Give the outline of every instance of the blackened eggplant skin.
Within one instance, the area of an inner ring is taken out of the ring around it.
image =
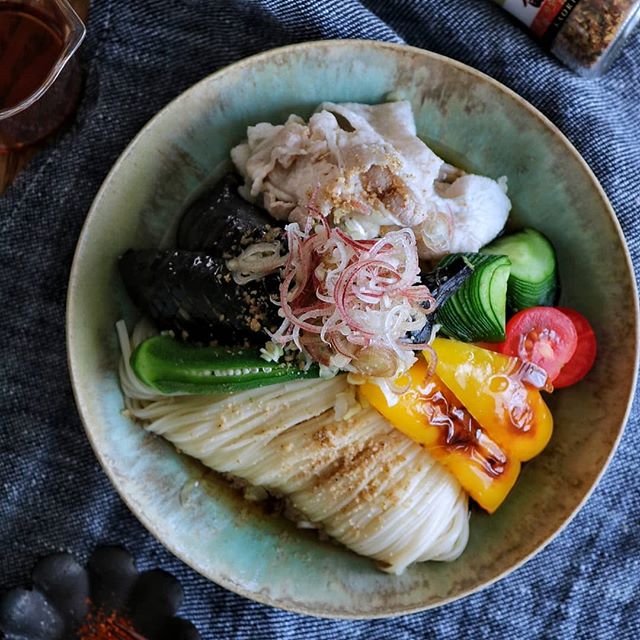
[[[163,251],[149,250],[129,250],[120,258],[119,269],[128,293],[140,310],[151,318],[161,330],[170,329],[180,338],[199,343],[239,344],[262,345],[266,339],[263,329],[275,330],[281,321],[277,314],[277,307],[269,300],[278,293],[279,279],[277,274],[240,286],[234,281],[223,260],[204,252],[172,250]]]
[[[469,263],[459,256],[444,267],[439,267],[421,277],[421,283],[427,286],[436,301],[436,309],[455,293],[471,275],[473,270]],[[415,344],[421,344],[429,340],[434,322],[435,313],[427,314],[427,320],[423,328],[418,331],[409,334],[409,341]],[[430,306],[425,302],[424,307]]]
[[[439,266],[434,270],[421,276],[421,282],[428,287],[436,299],[438,304],[442,304],[461,287],[464,282],[473,274],[473,266],[462,257],[459,256],[454,259],[444,266]]]
[[[239,195],[238,189],[242,183],[238,175],[231,172],[218,181],[213,188],[201,195],[185,212],[179,224],[177,235],[177,248],[190,251],[206,251],[209,255],[228,259],[239,255],[244,248],[256,242],[267,242],[283,239],[283,229],[263,210],[247,201]]]

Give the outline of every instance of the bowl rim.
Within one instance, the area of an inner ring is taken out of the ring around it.
[[[67,361],[75,402],[87,437],[100,465],[118,494],[128,508],[154,538],[172,554],[200,575],[226,589],[250,600],[291,612],[327,619],[362,620],[391,618],[437,608],[481,591],[515,571],[539,553],[565,529],[591,496],[609,466],[622,438],[630,413],[637,385],[640,366],[640,307],[635,272],[624,234],[614,210],[604,190],[591,168],[568,138],[540,111],[514,91],[488,75],[466,64],[440,54],[410,45],[367,39],[329,39],[310,41],[282,46],[255,54],[224,66],[198,81],[170,101],[147,122],[127,145],[108,172],[94,198],[83,224],[75,250],[67,290],[66,323]],[[347,50],[353,46],[378,48],[398,53],[410,53],[453,66],[489,84],[496,90],[505,94],[536,118],[560,140],[566,149],[582,167],[592,182],[612,223],[622,248],[634,295],[633,318],[635,328],[634,355],[634,367],[624,414],[611,449],[588,490],[555,531],[550,534],[534,549],[502,572],[486,581],[468,588],[459,593],[422,606],[383,608],[376,612],[364,613],[324,613],[311,608],[284,605],[258,592],[251,592],[223,578],[205,575],[176,549],[170,540],[162,539],[155,530],[155,523],[133,506],[126,492],[104,459],[99,446],[93,436],[91,425],[92,418],[80,391],[82,385],[75,370],[73,348],[75,334],[79,332],[81,323],[74,318],[75,293],[81,268],[80,257],[87,242],[88,226],[111,183],[121,166],[134,151],[138,144],[156,124],[165,111],[176,108],[186,95],[196,91],[213,80],[276,56],[296,54],[307,49],[343,47]]]

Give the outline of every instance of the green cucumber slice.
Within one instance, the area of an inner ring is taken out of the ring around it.
[[[485,267],[483,270],[480,262],[476,268],[476,281],[475,286],[471,286],[462,291],[460,304],[464,304],[464,307],[469,326],[476,327],[476,333],[480,333],[484,335],[490,335],[494,332],[495,318],[491,306],[491,301],[488,292],[492,278],[493,266],[485,263]],[[478,313],[477,309],[485,309],[488,313]],[[471,335],[475,335],[472,331]]]
[[[494,313],[495,321],[495,325],[498,329],[493,339],[496,341],[502,341],[505,337],[506,313],[506,298],[508,298],[508,280],[510,275],[511,267],[507,262],[506,264],[499,264],[495,269],[493,273],[489,291],[491,296],[491,308]]]
[[[552,245],[546,237],[538,231],[530,228],[526,228],[516,233],[498,239],[481,249],[481,253],[492,255],[505,255],[511,260],[511,270],[509,278],[507,300],[509,307],[515,311],[534,306],[548,306],[554,303],[558,288],[557,265],[556,255]]]
[[[455,300],[451,298],[441,307],[437,313],[436,322],[442,326],[443,333],[450,337],[458,339],[467,342],[472,341],[474,336],[470,329],[474,325],[466,316],[466,314],[459,300]]]
[[[510,261],[505,255],[453,254],[444,258],[439,265],[445,267],[451,260],[463,257],[473,268],[473,273],[458,290],[436,312],[436,321],[442,325],[443,332],[450,337],[468,342],[475,341],[500,341],[504,339],[506,312],[507,283],[510,271]]]
[[[264,361],[256,350],[233,347],[199,347],[190,345],[165,335],[160,335],[147,339],[137,347],[131,356],[130,364],[137,377],[143,382],[163,394],[190,394],[205,395],[237,392],[268,385],[306,378],[317,378],[319,374],[318,366],[313,366],[306,370],[302,370],[294,363],[276,363]]]

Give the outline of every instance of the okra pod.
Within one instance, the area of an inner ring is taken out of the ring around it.
[[[247,349],[232,347],[202,347],[189,345],[164,334],[147,339],[136,348],[131,357],[131,366],[138,378],[147,385],[165,394],[217,394],[238,392],[258,387],[306,378],[315,378],[319,376],[319,370],[316,364],[303,371],[296,363],[277,363],[265,361],[255,349]]]

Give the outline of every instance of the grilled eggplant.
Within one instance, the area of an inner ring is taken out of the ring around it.
[[[436,310],[460,288],[473,272],[472,266],[461,257],[457,257],[449,262],[422,276],[422,283],[428,287],[436,301]],[[428,315],[426,324],[419,330],[408,335],[410,342],[416,344],[424,343],[429,340],[433,326],[436,320],[437,312]]]
[[[128,293],[139,308],[153,320],[160,329],[172,329],[178,336],[193,342],[208,343],[214,340],[220,344],[263,344],[265,339],[263,329],[275,330],[281,321],[277,314],[277,308],[269,298],[277,295],[279,283],[277,273],[244,285],[237,285],[226,267],[224,259],[213,256],[207,252],[174,250],[163,251],[147,250],[137,251],[129,250],[120,259],[119,268]]]
[[[283,230],[265,211],[243,199],[238,192],[241,182],[239,177],[234,173],[228,173],[214,187],[195,200],[183,216],[178,228],[177,239],[177,248],[190,251],[205,251],[211,256],[228,259],[236,256],[252,243],[281,241],[283,237]]]

